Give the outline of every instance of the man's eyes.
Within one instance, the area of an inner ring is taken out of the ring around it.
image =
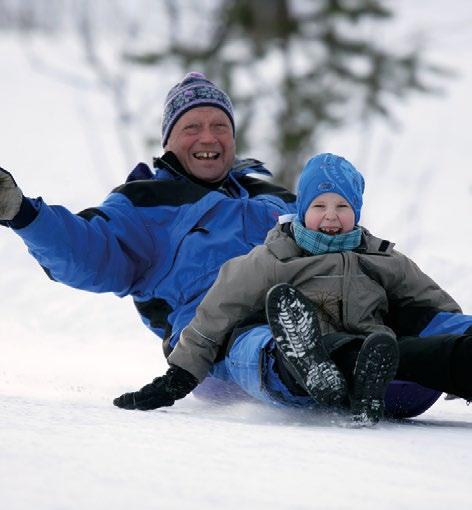
[[[225,132],[230,129],[230,126],[224,123],[218,123],[220,124],[215,124],[211,126],[211,129],[218,132]],[[199,124],[189,124],[184,127],[185,132],[198,132],[203,127]]]
[[[214,124],[214,129],[219,132],[222,132],[227,130],[230,128],[229,125],[228,125],[224,123]]]

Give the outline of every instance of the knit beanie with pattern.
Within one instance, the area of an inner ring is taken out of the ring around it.
[[[212,82],[205,77],[205,75],[199,72],[191,72],[186,75],[182,81],[171,88],[165,100],[162,127],[162,146],[165,147],[172,130],[179,118],[185,113],[194,108],[204,106],[211,106],[219,108],[227,115],[231,122],[234,135],[235,129],[234,122],[233,107],[229,96]]]

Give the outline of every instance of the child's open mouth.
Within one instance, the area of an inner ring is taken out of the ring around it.
[[[321,226],[320,231],[328,235],[334,236],[341,233],[342,229],[339,227],[322,227]]]

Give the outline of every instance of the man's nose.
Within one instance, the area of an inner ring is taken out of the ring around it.
[[[205,127],[201,130],[200,135],[200,142],[203,143],[214,143],[218,140],[210,127]]]

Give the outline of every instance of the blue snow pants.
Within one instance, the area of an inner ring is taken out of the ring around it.
[[[267,325],[261,325],[248,330],[236,338],[224,360],[214,365],[211,374],[214,378],[224,381],[223,386],[227,394],[248,395],[258,400],[272,403],[277,406],[288,406],[316,408],[318,404],[309,397],[293,395],[282,382],[274,369],[274,359],[269,354],[275,347],[271,332]],[[421,414],[434,404],[442,393],[412,382],[394,380],[389,387],[385,398],[386,414],[395,417],[411,417]],[[437,314],[420,335],[426,343],[428,336],[448,334],[461,334],[472,327],[472,315],[465,315],[442,312]],[[207,385],[212,387],[211,392],[214,392],[217,385],[209,378]],[[200,394],[205,394],[205,382],[200,390]]]

